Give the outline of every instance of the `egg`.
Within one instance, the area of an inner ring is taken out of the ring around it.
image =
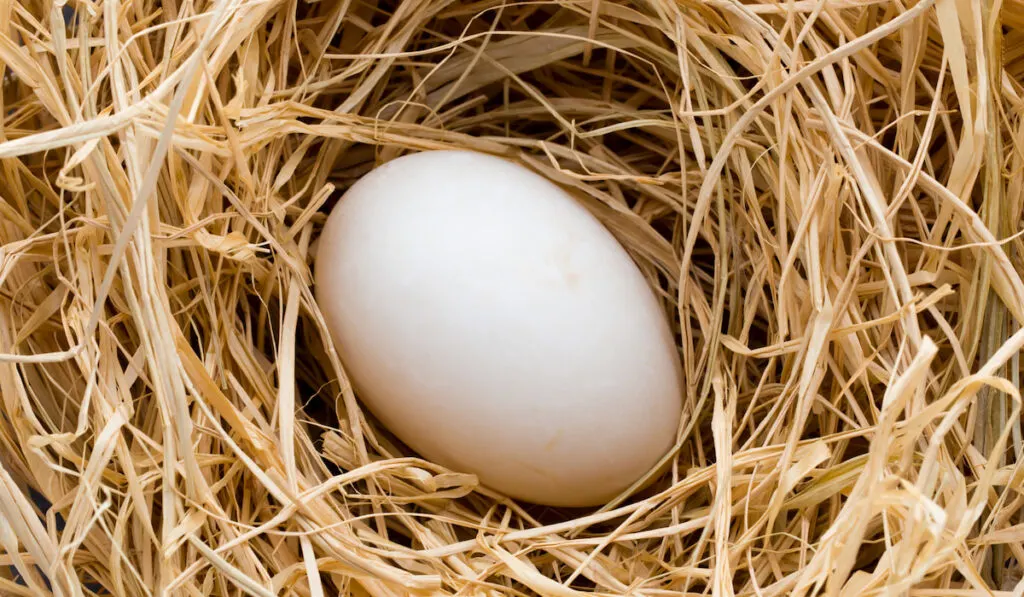
[[[425,458],[456,471],[475,474],[483,485],[513,498],[553,506],[595,506],[615,497],[652,469],[673,445],[681,417],[680,357],[661,305],[634,261],[601,222],[559,186],[520,165],[489,155],[463,151],[428,151],[394,159],[357,180],[330,213],[318,243],[315,267],[315,296],[358,397],[395,436]]]

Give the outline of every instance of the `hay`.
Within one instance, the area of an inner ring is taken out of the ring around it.
[[[578,2],[288,0],[4,0],[0,2],[0,63],[4,64],[0,197],[0,595],[581,595],[900,595],[945,597],[1024,594],[1024,474],[1019,392],[1024,313],[1020,231],[1024,185],[1024,2],[858,0]],[[348,385],[309,289],[312,252],[326,213],[353,179],[402,152],[465,147],[518,160],[566,187],[603,219],[633,254],[674,319],[686,373],[685,412],[669,471],[649,488],[595,511],[562,511],[511,502],[407,452],[363,412]]]

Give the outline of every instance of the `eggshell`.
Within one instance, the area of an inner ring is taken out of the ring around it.
[[[612,234],[559,186],[521,166],[489,155],[460,151],[431,151],[400,157],[370,172],[348,191],[330,215],[319,241],[315,271],[316,296],[344,365],[365,405],[402,441],[428,459],[460,472],[475,473],[484,485],[517,499],[558,506],[593,506],[616,496],[654,466],[673,444],[681,413],[681,384],[678,353],[662,310],[641,272]]]

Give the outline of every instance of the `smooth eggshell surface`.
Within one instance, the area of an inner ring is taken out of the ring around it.
[[[460,472],[475,473],[484,485],[517,499],[557,506],[593,506],[614,497],[651,469],[673,444],[682,409],[678,353],[659,304],[635,263],[602,224],[558,186],[519,165],[489,155],[456,151],[432,151],[400,157],[372,171],[351,187],[330,215],[319,242],[315,271],[316,297],[346,368],[363,402],[400,439],[428,459]]]

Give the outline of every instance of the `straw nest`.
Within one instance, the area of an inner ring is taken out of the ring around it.
[[[4,67],[0,205],[0,595],[113,595],[764,595],[1021,595],[1024,527],[1019,379],[1024,315],[1020,230],[1024,187],[1024,6],[1015,1],[898,0],[607,2],[209,0],[0,0],[0,62]],[[403,152],[467,147],[518,161],[561,184],[600,216],[640,264],[674,321],[686,374],[685,409],[671,470],[644,492],[589,511],[556,510],[511,502],[410,453],[365,413],[347,383],[310,290],[312,249],[327,212],[356,177]]]

